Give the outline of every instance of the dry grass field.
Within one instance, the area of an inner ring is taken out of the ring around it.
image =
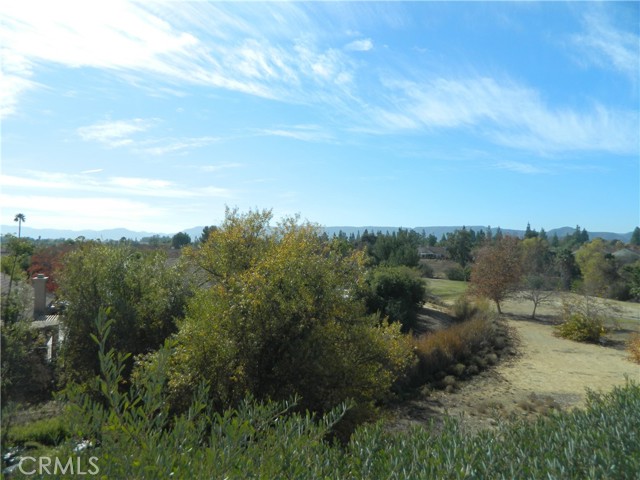
[[[607,392],[617,385],[623,385],[627,378],[640,381],[640,365],[631,362],[623,344],[633,333],[640,333],[640,303],[610,302],[618,311],[618,329],[607,333],[604,345],[579,343],[556,337],[553,330],[562,304],[562,296],[558,296],[551,302],[539,307],[535,320],[530,318],[533,306],[531,302],[513,299],[504,303],[502,316],[517,345],[517,355],[501,358],[497,365],[458,385],[454,392],[426,391],[418,398],[407,402],[398,409],[394,422],[399,426],[426,421],[448,415],[459,417],[472,430],[497,424],[499,420],[513,415],[534,418],[553,409],[568,409],[584,405],[586,389]],[[433,294],[441,296],[445,304],[453,304],[457,295],[465,293],[466,283],[431,278],[428,283]]]

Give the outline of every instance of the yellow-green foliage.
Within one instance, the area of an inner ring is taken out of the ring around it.
[[[556,331],[559,336],[572,340],[582,342],[597,342],[606,331],[602,319],[597,317],[589,317],[579,312],[574,312],[565,317],[563,323],[558,326]]]
[[[563,301],[561,316],[562,323],[556,327],[556,334],[561,337],[576,341],[597,343],[606,332],[608,328],[617,326],[617,322],[614,316],[619,310],[613,305],[601,299],[597,299],[587,295],[578,298],[566,297]]]
[[[629,353],[631,360],[636,363],[640,363],[640,334],[633,334],[627,343],[627,350]]]
[[[324,242],[313,225],[299,225],[295,219],[290,219],[273,229],[269,229],[270,212],[258,212],[241,215],[229,210],[221,228],[211,233],[201,249],[190,251],[193,258],[208,275],[209,287],[198,291],[188,305],[187,314],[175,338],[175,349],[170,361],[169,384],[175,401],[189,401],[194,388],[203,380],[210,382],[212,397],[220,406],[235,405],[249,392],[259,398],[285,399],[297,394],[301,396],[300,406],[312,410],[325,410],[349,398],[365,403],[385,395],[411,357],[410,349],[402,350],[400,334],[396,327],[379,327],[378,322],[365,315],[360,293],[364,287],[364,258],[361,252],[336,250],[332,243]]]

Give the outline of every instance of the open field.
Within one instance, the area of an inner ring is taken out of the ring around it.
[[[552,302],[539,307],[536,320],[531,319],[532,303],[520,300],[509,300],[503,304],[503,317],[517,344],[518,356],[502,358],[498,365],[461,384],[456,392],[448,393],[441,391],[427,392],[401,406],[396,413],[393,424],[401,427],[451,415],[462,418],[464,424],[472,430],[496,425],[499,419],[513,415],[533,418],[554,409],[567,409],[584,406],[586,389],[607,392],[617,385],[623,385],[627,378],[640,382],[640,366],[629,361],[623,344],[632,332],[640,332],[640,303],[610,302],[620,311],[619,320],[620,330],[608,333],[605,345],[584,344],[556,337],[553,330],[562,300],[560,296]],[[444,280],[429,280],[432,293],[441,295],[447,304],[454,302],[457,294],[464,293],[467,283]]]
[[[440,298],[444,302],[452,305],[456,298],[465,293],[468,287],[468,282],[447,280],[447,279],[434,278],[426,280],[429,293]]]

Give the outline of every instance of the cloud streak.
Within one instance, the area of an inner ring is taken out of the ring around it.
[[[148,130],[155,122],[151,120],[137,118],[130,120],[106,121],[91,125],[78,128],[77,133],[84,141],[96,141],[110,148],[122,147],[133,144],[133,139],[129,138],[134,134]]]
[[[363,52],[368,51],[373,49],[373,43],[371,39],[367,38],[367,39],[356,40],[349,43],[345,46],[345,49],[351,51],[358,51]]]
[[[566,108],[548,107],[535,90],[510,82],[500,82],[490,77],[473,77],[461,79],[438,78],[429,81],[413,82],[404,80],[387,82],[387,107],[372,109],[373,127],[382,132],[415,131],[435,129],[464,129],[476,131],[494,143],[520,149],[542,152],[573,151],[589,150],[625,154],[637,152],[639,120],[637,112],[613,110],[597,104],[587,111],[579,112]]]
[[[571,36],[572,43],[579,48],[582,54],[579,61],[607,68],[611,68],[618,71],[632,79],[637,81],[640,70],[640,36],[633,33],[616,29],[610,22],[609,18],[601,12],[594,10],[585,15],[583,19],[585,29],[583,33]]]
[[[639,122],[637,112],[611,108],[597,103],[580,109],[550,105],[540,92],[528,86],[483,75],[437,75],[429,71],[416,71],[397,63],[382,76],[379,70],[368,71],[367,56],[358,54],[374,50],[372,38],[355,38],[344,28],[344,35],[326,31],[317,12],[328,13],[321,7],[293,4],[245,5],[202,2],[182,4],[155,2],[143,4],[118,1],[93,3],[68,1],[56,4],[27,1],[2,3],[3,24],[0,28],[8,70],[4,73],[0,115],[7,116],[16,113],[19,97],[37,85],[33,78],[40,67],[55,63],[70,68],[86,67],[105,69],[146,88],[148,84],[137,77],[147,77],[157,90],[192,85],[223,89],[294,104],[310,105],[331,117],[334,128],[378,134],[455,130],[473,134],[497,145],[534,152],[591,151],[625,154],[637,152]],[[214,143],[220,139],[210,136],[138,141],[135,137],[149,130],[157,120],[132,119],[98,123],[76,130],[81,138],[112,148],[128,146],[145,155],[179,154]],[[572,37],[573,44],[589,52],[590,62],[608,65],[637,79],[638,61],[638,35],[615,30],[603,15],[585,15],[586,32]],[[329,141],[333,136],[314,128],[264,128],[261,133],[307,141]],[[348,7],[344,18],[355,18],[354,7]]]
[[[526,174],[536,174],[549,173],[548,169],[544,169],[537,166],[526,163],[520,162],[510,161],[505,162],[501,162],[494,165],[495,168],[512,171],[517,173]]]
[[[294,139],[296,140],[308,142],[329,142],[334,141],[334,137],[318,125],[296,125],[296,126],[276,128],[274,129],[263,129],[258,132],[259,135],[276,136]]]
[[[234,192],[228,189],[217,187],[185,188],[172,181],[154,178],[113,176],[104,178],[98,177],[94,174],[70,174],[54,172],[28,172],[29,176],[0,175],[0,183],[4,190],[10,189],[19,190],[60,191],[81,193],[86,192],[115,195],[121,197],[129,196],[159,198],[168,198],[181,199],[214,197],[219,198],[235,198]]]

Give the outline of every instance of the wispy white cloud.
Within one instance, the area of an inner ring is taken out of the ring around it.
[[[355,40],[347,44],[344,48],[351,51],[368,51],[373,49],[373,42],[370,38],[365,39]]]
[[[455,129],[464,128],[477,132],[496,144],[522,149],[542,152],[591,150],[626,154],[636,152],[639,139],[639,112],[613,110],[597,104],[587,111],[576,111],[569,108],[551,107],[546,104],[537,91],[508,81],[500,82],[488,76],[462,79],[452,79],[440,78],[429,81],[415,82],[405,80],[385,82],[389,93],[385,107],[375,107],[371,110],[372,128],[390,132],[443,128]]]
[[[135,148],[139,152],[159,156],[171,153],[183,153],[192,149],[204,147],[212,144],[218,142],[221,138],[208,136],[204,136],[202,137],[196,137],[177,139],[172,139],[168,143],[160,145]]]
[[[3,51],[0,55],[0,61],[4,67],[0,71],[0,119],[5,118],[15,113],[18,103],[18,99],[23,93],[36,87],[38,84],[30,79],[31,73],[22,71],[17,73],[7,61],[6,56]]]
[[[1,12],[5,21],[0,29],[0,38],[11,56],[22,68],[13,81],[14,89],[5,92],[6,112],[14,112],[18,96],[30,86],[30,79],[41,64],[54,63],[73,68],[86,67],[110,70],[142,88],[146,85],[136,74],[152,74],[168,83],[154,87],[161,93],[168,88],[175,92],[175,84],[195,84],[237,91],[261,97],[307,103],[327,101],[332,95],[317,95],[304,87],[309,81],[314,85],[345,85],[352,79],[354,66],[339,48],[318,44],[311,30],[304,38],[288,35],[292,30],[313,23],[301,6],[277,4],[250,9],[241,7],[200,2],[175,8],[175,3],[135,3],[116,0],[106,3],[90,4],[79,0],[44,4],[31,0],[19,2],[3,2]],[[254,22],[266,15],[286,33],[279,34],[262,21],[257,31]],[[241,13],[230,14],[232,7],[255,21],[243,19]],[[365,40],[359,47],[367,47]]]
[[[576,59],[582,63],[587,63],[607,68],[612,68],[636,80],[640,74],[640,38],[638,34],[616,28],[603,10],[593,9],[583,16],[585,32],[571,36],[572,43],[579,48],[581,56]],[[635,25],[637,29],[637,17]]]
[[[55,172],[28,172],[28,175],[21,176],[0,174],[0,183],[4,190],[53,191],[60,191],[80,193],[86,192],[115,195],[119,197],[133,196],[142,197],[154,197],[184,199],[202,197],[233,198],[236,194],[231,190],[226,188],[210,186],[204,187],[187,188],[169,180],[139,177],[123,177],[117,176],[102,178],[98,176],[89,174],[70,174]]]
[[[81,127],[77,129],[77,133],[84,141],[96,141],[111,148],[124,146],[133,144],[133,139],[129,138],[136,133],[146,131],[156,122],[153,120],[149,120],[137,118],[130,120],[106,121],[87,126]]]
[[[357,19],[380,19],[380,9],[390,10],[384,19],[398,15],[397,27],[409,20],[400,7],[375,4],[337,9],[347,20],[341,34],[327,32],[318,18],[338,20],[340,15],[321,17],[308,5],[285,3],[244,5],[213,2],[182,2],[179,9],[174,2],[131,3],[122,1],[102,2],[67,1],[45,3],[26,0],[19,2],[1,2],[0,12],[3,16],[0,37],[11,68],[5,75],[9,88],[3,88],[0,114],[15,114],[19,97],[34,86],[39,68],[54,63],[71,68],[86,67],[108,70],[147,90],[180,92],[185,85],[199,85],[300,104],[312,104],[333,116],[339,128],[379,133],[449,129],[467,130],[497,144],[536,152],[573,151],[599,151],[626,153],[638,151],[638,112],[612,109],[596,103],[580,109],[552,105],[536,90],[516,83],[480,76],[439,78],[427,71],[408,73],[409,68],[398,67],[385,73],[394,80],[380,79],[376,70],[366,71],[366,80],[362,79],[367,63],[356,53],[373,49],[373,40],[352,34]],[[219,139],[212,137],[137,140],[136,136],[152,127],[154,120],[133,119],[92,125],[78,130],[80,137],[111,147],[128,146],[147,155],[181,153],[213,143]],[[592,62],[606,63],[621,71],[638,76],[638,35],[614,29],[605,17],[590,13],[585,18],[586,32],[573,38],[573,43],[589,51]],[[262,130],[262,134],[275,135],[307,141],[329,141],[332,137],[324,131],[300,128],[275,127]]]
[[[218,142],[221,138],[210,136],[175,138],[152,138],[135,139],[133,135],[148,131],[159,123],[159,119],[137,119],[99,122],[95,124],[78,128],[76,132],[84,141],[95,141],[110,148],[123,147],[129,147],[138,153],[157,156],[173,153],[183,153],[196,148],[201,148]]]
[[[509,161],[501,162],[494,165],[495,168],[502,169],[524,174],[536,174],[549,173],[549,170],[538,166],[526,163],[521,162]]]
[[[226,163],[213,165],[205,165],[197,167],[202,171],[205,172],[218,172],[223,170],[230,169],[240,168],[244,166],[243,164],[235,162]]]
[[[259,131],[259,135],[268,135],[284,137],[309,142],[326,142],[333,141],[335,137],[318,125],[297,125],[295,126],[285,127],[270,129],[263,129]]]

